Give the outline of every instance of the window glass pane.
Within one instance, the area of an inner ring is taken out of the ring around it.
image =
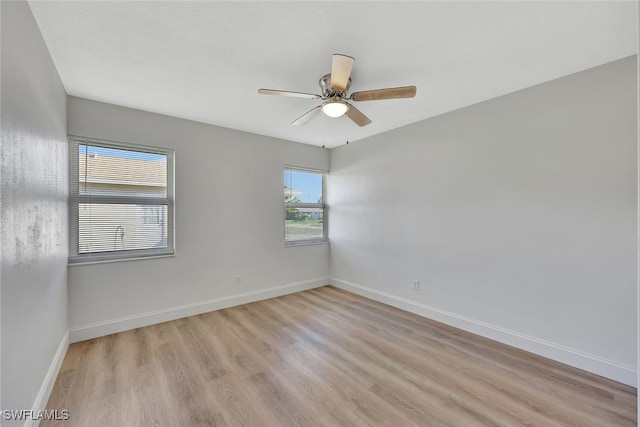
[[[90,141],[85,138],[70,136],[69,181],[69,218],[70,234],[69,257],[70,263],[101,261],[173,254],[173,149],[148,147],[109,141]]]
[[[322,199],[323,173],[306,172],[293,170],[285,170],[284,177],[285,202],[290,203],[322,203]]]
[[[144,152],[87,145],[78,145],[79,195],[86,195],[106,196],[123,195],[138,197],[167,197],[167,156],[163,154],[148,153]]]
[[[298,240],[324,238],[323,208],[290,208],[286,208],[285,227],[285,240]]]
[[[82,254],[114,251],[148,249],[159,249],[167,247],[167,205],[107,204],[81,204],[79,206],[79,242],[78,253]]]

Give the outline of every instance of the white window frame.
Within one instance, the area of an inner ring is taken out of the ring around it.
[[[174,244],[175,235],[174,220],[174,149],[154,147],[144,145],[69,135],[69,199],[69,265],[78,264],[117,261],[170,256],[175,255]],[[88,203],[107,204],[167,205],[167,248],[119,250],[121,251],[86,253],[79,253],[79,205]],[[139,197],[132,195],[81,195],[79,179],[79,160],[78,151],[80,145],[85,145],[163,155],[167,156],[167,197]]]
[[[326,187],[328,170],[315,169],[296,166],[285,165],[283,172],[283,175],[288,171],[312,173],[322,175],[322,203],[306,203],[284,202],[283,217],[283,237],[285,246],[296,246],[317,244],[328,243],[328,207],[326,203]],[[322,209],[323,215],[323,236],[316,238],[300,239],[294,240],[286,238],[286,216],[287,208],[318,208]]]

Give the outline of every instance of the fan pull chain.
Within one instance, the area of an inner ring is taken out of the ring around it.
[[[327,130],[326,125],[326,117],[324,113],[322,115],[323,124],[322,127],[322,146],[325,147],[326,145],[326,134]]]

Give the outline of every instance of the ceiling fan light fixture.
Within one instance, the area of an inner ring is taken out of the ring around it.
[[[322,110],[324,114],[330,117],[335,118],[339,117],[343,115],[348,111],[349,107],[347,103],[343,101],[339,100],[333,100],[322,105]]]
[[[416,86],[409,86],[369,90],[352,93],[347,97],[347,92],[351,85],[351,72],[355,61],[353,57],[340,54],[333,54],[331,72],[320,78],[319,83],[322,95],[307,93],[268,89],[258,89],[259,94],[288,96],[309,99],[320,99],[324,101],[293,121],[291,125],[299,126],[305,123],[321,111],[326,116],[337,118],[345,115],[358,126],[362,127],[370,124],[371,120],[350,102],[344,101],[368,101],[403,98],[413,98],[416,94]]]

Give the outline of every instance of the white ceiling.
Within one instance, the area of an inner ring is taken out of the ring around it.
[[[29,2],[68,94],[221,126],[316,145],[337,146],[491,98],[637,53],[636,2],[554,2],[399,2],[307,2],[225,2],[33,1]],[[356,57],[350,92],[396,86],[417,85],[416,98],[356,103],[358,108],[374,121],[362,129],[345,117],[333,119],[319,115],[303,126],[290,126],[290,122],[318,104],[318,100],[258,95],[259,87],[319,93],[318,78],[330,71],[333,52]]]

